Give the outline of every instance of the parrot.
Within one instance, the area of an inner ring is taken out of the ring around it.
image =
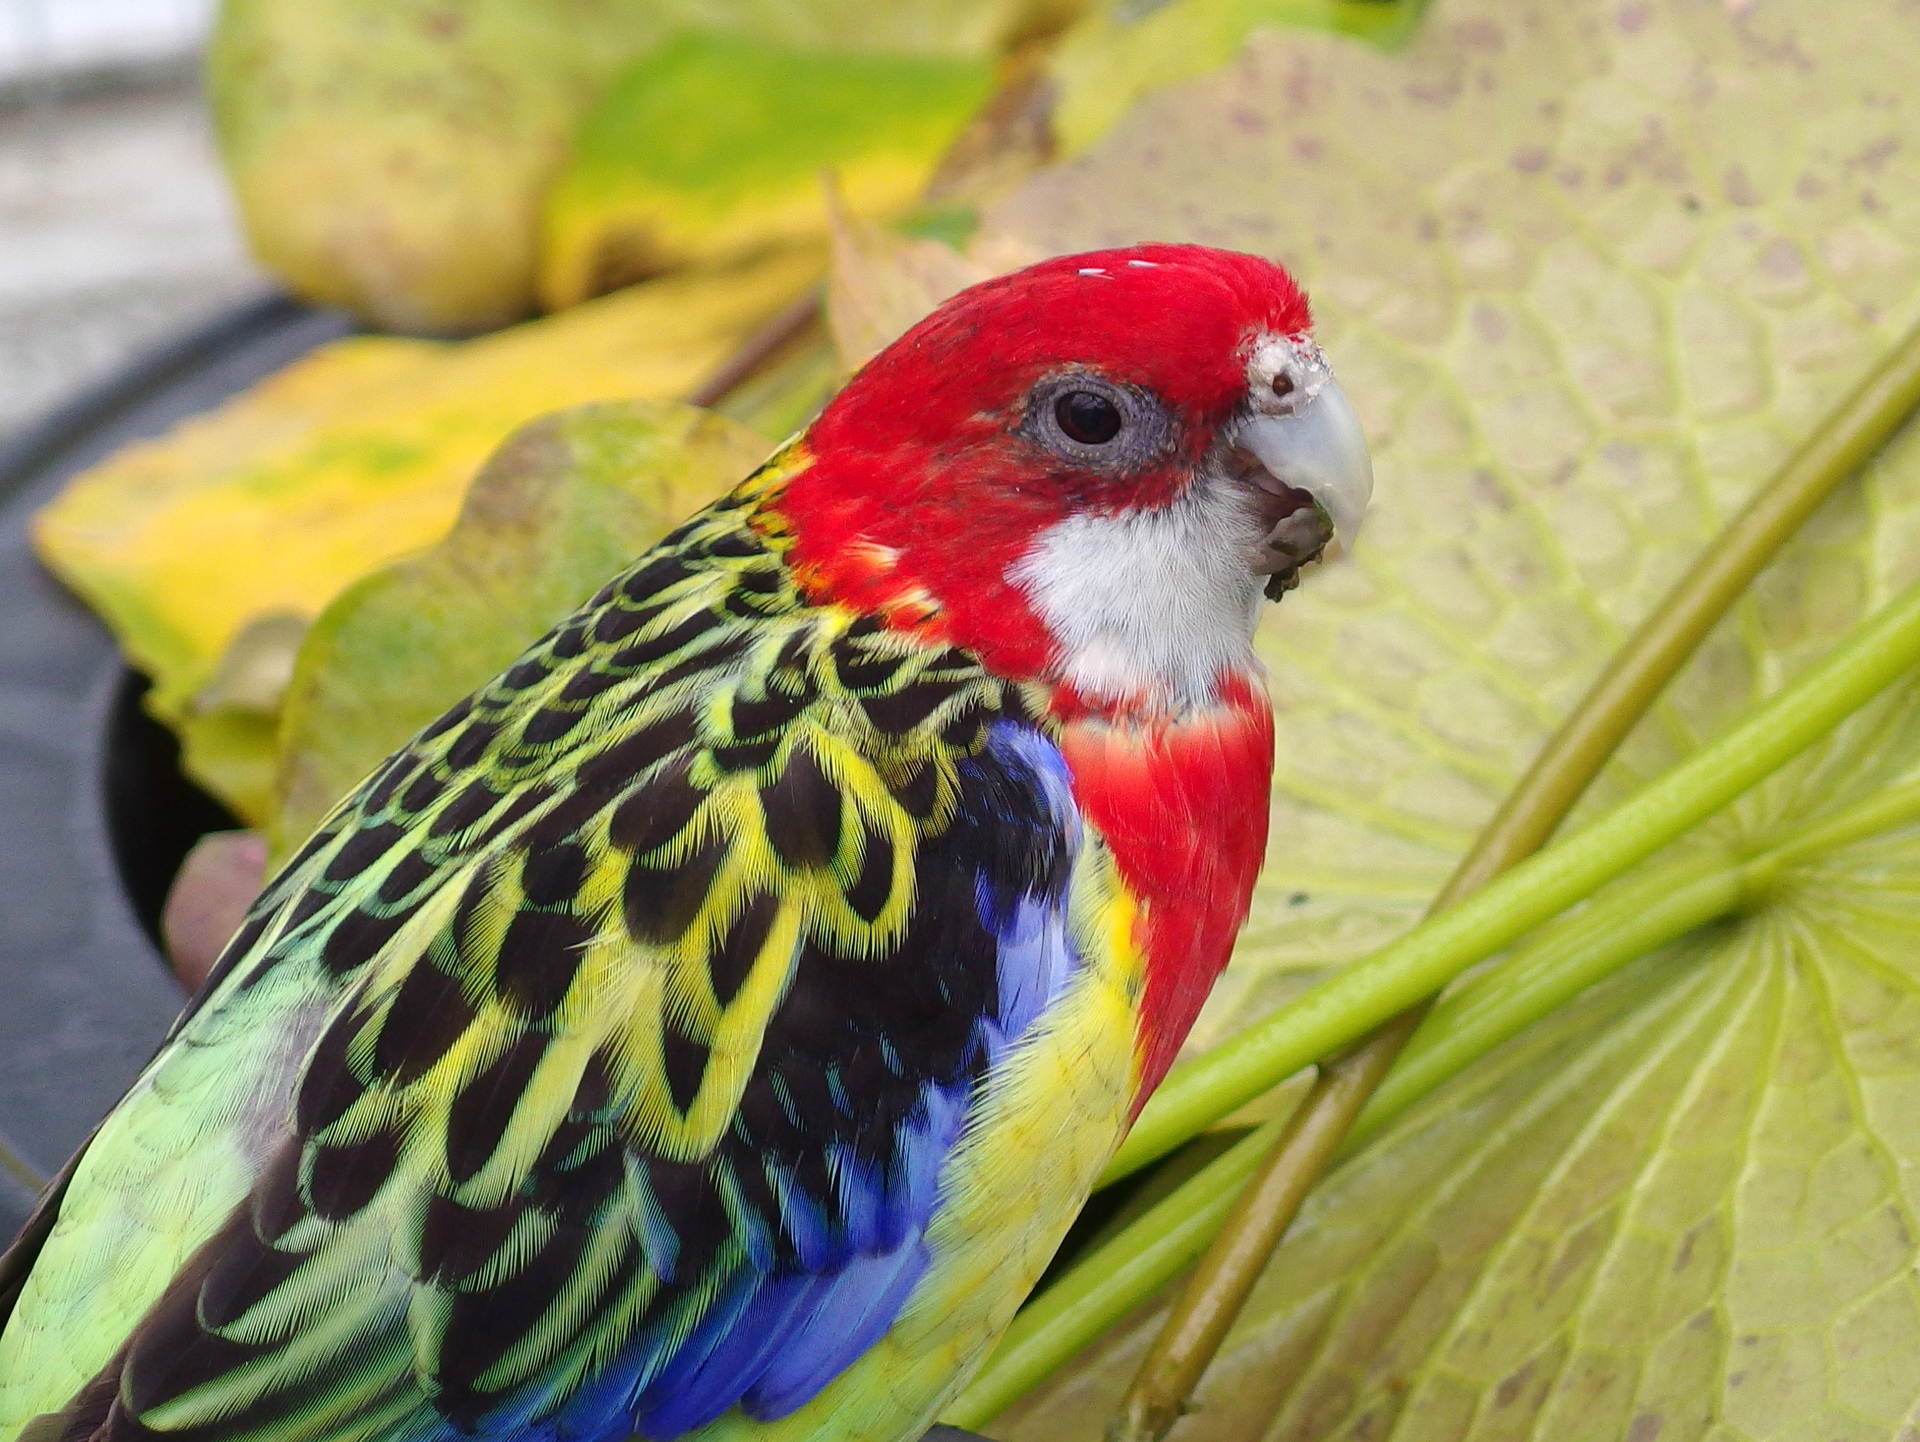
[[[45,1193],[0,1267],[0,1439],[90,1442],[887,1442],[918,1437],[989,1355],[1187,1035],[1245,920],[1265,849],[1276,734],[1253,635],[1263,595],[1279,601],[1308,564],[1349,545],[1373,490],[1364,430],[1316,341],[1303,289],[1270,259],[1159,242],[1050,259],[960,291],[858,370],[804,429],[374,770],[273,877],[147,1067]]]

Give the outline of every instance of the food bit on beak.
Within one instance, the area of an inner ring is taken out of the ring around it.
[[[1318,504],[1310,502],[1281,519],[1267,535],[1266,546],[1280,564],[1271,572],[1263,591],[1269,600],[1276,601],[1298,584],[1300,569],[1305,565],[1320,558],[1327,543],[1333,539],[1334,529],[1330,519]]]
[[[1331,518],[1313,496],[1276,478],[1252,451],[1236,446],[1226,454],[1225,470],[1255,494],[1264,531],[1260,552],[1251,561],[1255,573],[1270,576],[1264,593],[1274,601],[1298,584],[1300,568],[1320,558],[1336,531]]]
[[[1274,600],[1297,583],[1299,567],[1319,557],[1332,539],[1350,547],[1372,494],[1372,464],[1358,420],[1318,346],[1306,337],[1268,337],[1257,346],[1248,365],[1248,413],[1234,427],[1233,469],[1261,492],[1269,563],[1255,568],[1271,576],[1265,593]]]

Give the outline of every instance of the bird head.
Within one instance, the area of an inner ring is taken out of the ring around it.
[[[1251,637],[1262,592],[1276,599],[1330,542],[1350,543],[1371,495],[1371,466],[1359,423],[1313,338],[1307,300],[1284,268],[1260,258],[1190,245],[1148,245],[1050,260],[962,291],[868,363],[827,407],[802,440],[801,466],[780,502],[798,575],[811,592],[973,650],[1005,676],[1053,683],[1099,709],[1203,706],[1228,677],[1253,671]]]

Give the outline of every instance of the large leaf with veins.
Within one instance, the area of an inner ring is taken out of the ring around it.
[[[1375,447],[1379,498],[1355,556],[1312,576],[1265,623],[1280,738],[1272,849],[1246,940],[1194,1038],[1202,1046],[1412,923],[1541,742],[1636,621],[1819,417],[1920,313],[1920,14],[1912,6],[1688,0],[1436,0],[1416,41],[1394,56],[1328,36],[1265,32],[1226,70],[1151,97],[1087,154],[1038,177],[989,216],[987,242],[1059,253],[1151,236],[1254,249],[1294,267]],[[1906,1439],[1920,1434],[1920,834],[1900,830],[1803,863],[1731,919],[1677,943],[1491,1055],[1401,1117],[1331,1178],[1294,1229],[1174,1442],[1220,1439]],[[1618,801],[1798,671],[1920,571],[1920,447],[1910,432],[1815,517],[1701,652],[1595,785],[1586,809]],[[1920,770],[1920,705],[1902,689],[1682,844],[1743,852]],[[993,1430],[1006,1442],[1096,1438],[1156,1318],[1138,1318]]]
[[[1284,260],[1312,294],[1319,330],[1368,429],[1379,477],[1376,501],[1354,558],[1324,569],[1270,615],[1262,639],[1281,719],[1274,848],[1237,979],[1211,1013],[1206,1041],[1260,1002],[1245,991],[1273,973],[1357,956],[1415,917],[1521,769],[1617,644],[1745,498],[1920,310],[1920,18],[1894,7],[1769,0],[1739,15],[1695,0],[1663,5],[1437,0],[1412,46],[1392,56],[1340,37],[1270,30],[1221,73],[1150,97],[1089,155],[1043,174],[991,214],[981,243],[1059,253],[1151,236],[1246,248]],[[1902,521],[1914,470],[1902,455],[1871,487],[1838,496],[1720,632],[1594,792],[1608,802],[1656,773],[1830,642],[1912,572],[1920,531]]]

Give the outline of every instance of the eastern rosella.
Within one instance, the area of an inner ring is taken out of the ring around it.
[[[963,292],[866,366],[806,430],[727,496],[698,514],[366,779],[273,881],[160,1052],[49,1193],[0,1269],[0,1437],[260,1442],[604,1442],[682,1437],[884,1442],[916,1435],[982,1359],[1040,1273],[1130,1121],[1172,1060],[1243,922],[1264,846],[1274,737],[1251,637],[1258,603],[1359,519],[1372,479],[1358,424],[1312,339],[1302,293],[1269,261],[1195,247],[1152,246],[1058,259]]]

